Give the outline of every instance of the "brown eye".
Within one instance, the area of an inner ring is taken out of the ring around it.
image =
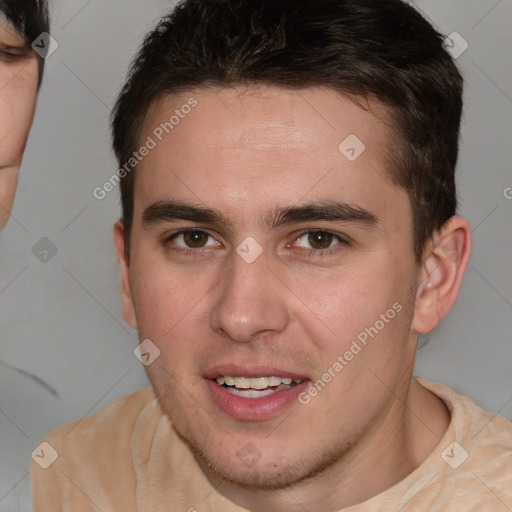
[[[332,234],[325,232],[319,231],[310,233],[308,237],[308,241],[312,248],[317,249],[325,249],[330,247],[334,238]]]
[[[295,240],[294,246],[303,249],[308,255],[308,259],[316,257],[322,257],[330,255],[333,255],[339,251],[351,245],[350,238],[346,237],[345,235],[333,233],[319,229],[313,230],[304,230]]]
[[[215,240],[208,232],[200,230],[188,229],[190,230],[183,230],[167,238],[166,244],[170,249],[173,244],[177,250],[190,250],[217,247],[219,244]]]
[[[197,248],[204,247],[209,237],[210,236],[206,233],[198,231],[190,231],[182,233],[183,239],[186,245],[191,248]]]

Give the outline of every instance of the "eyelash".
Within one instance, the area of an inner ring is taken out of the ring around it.
[[[14,63],[19,61],[24,57],[25,53],[26,52],[13,52],[6,50],[0,50],[0,59],[7,63]]]
[[[344,249],[344,246],[350,246],[351,243],[348,237],[337,234],[327,230],[319,229],[310,229],[301,231],[294,237],[294,241],[296,241],[305,235],[319,232],[325,234],[331,235],[340,242],[331,248],[321,249],[313,249],[301,251],[307,260],[317,257],[321,258],[332,255]],[[214,237],[207,231],[200,229],[189,228],[180,230],[164,238],[163,245],[169,250],[186,255],[197,256],[201,256],[203,252],[208,251],[208,248],[202,248],[194,249],[179,247],[178,246],[170,247],[169,244],[172,240],[183,234],[194,232],[199,233],[203,233],[214,239]]]

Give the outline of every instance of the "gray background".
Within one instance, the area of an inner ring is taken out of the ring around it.
[[[91,193],[116,171],[116,163],[110,149],[109,113],[133,55],[145,34],[173,1],[54,0],[52,10],[52,36],[60,43],[57,51],[49,57],[34,124],[23,165],[13,216],[2,236],[0,252],[0,448],[0,511],[31,510],[29,470],[30,452],[48,431],[67,421],[93,412],[120,396],[147,385],[142,366],[133,355],[138,336],[122,319],[118,287],[118,272],[111,241],[112,225],[119,213],[117,189],[100,202]],[[473,228],[474,249],[457,304],[450,315],[428,337],[428,342],[418,353],[415,374],[446,384],[474,399],[485,408],[512,418],[512,269],[512,202],[503,192],[512,185],[512,67],[510,63],[512,12],[512,0],[417,0],[416,4],[444,34],[459,32],[470,46],[457,60],[466,79],[465,112],[458,177],[460,213],[468,218]],[[44,263],[34,254],[33,247],[45,237],[50,240],[57,252]],[[43,386],[13,367],[36,376],[48,385]]]

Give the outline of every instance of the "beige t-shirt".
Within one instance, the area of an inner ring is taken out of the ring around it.
[[[34,451],[31,472],[35,512],[80,512],[84,511],[105,512],[242,512],[246,510],[234,505],[213,488],[202,472],[188,447],[177,437],[149,387],[113,402],[95,414],[60,427],[44,439],[50,446],[44,444]],[[396,485],[360,504],[347,508],[342,512],[416,512],[420,511],[465,512],[512,512],[512,423],[502,416],[485,412],[470,399],[443,385],[419,379],[419,383],[439,396],[451,412],[451,423],[441,442],[420,467]],[[42,469],[56,458],[56,460],[46,469]]]

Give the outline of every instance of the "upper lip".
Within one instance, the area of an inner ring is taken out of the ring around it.
[[[215,366],[209,369],[205,372],[205,378],[210,379],[215,379],[220,376],[243,377],[247,378],[266,377],[274,376],[279,377],[290,378],[294,380],[304,380],[308,378],[305,375],[298,373],[276,368],[276,366],[270,365],[260,365],[258,366],[246,364],[242,364],[238,365],[232,363]]]

